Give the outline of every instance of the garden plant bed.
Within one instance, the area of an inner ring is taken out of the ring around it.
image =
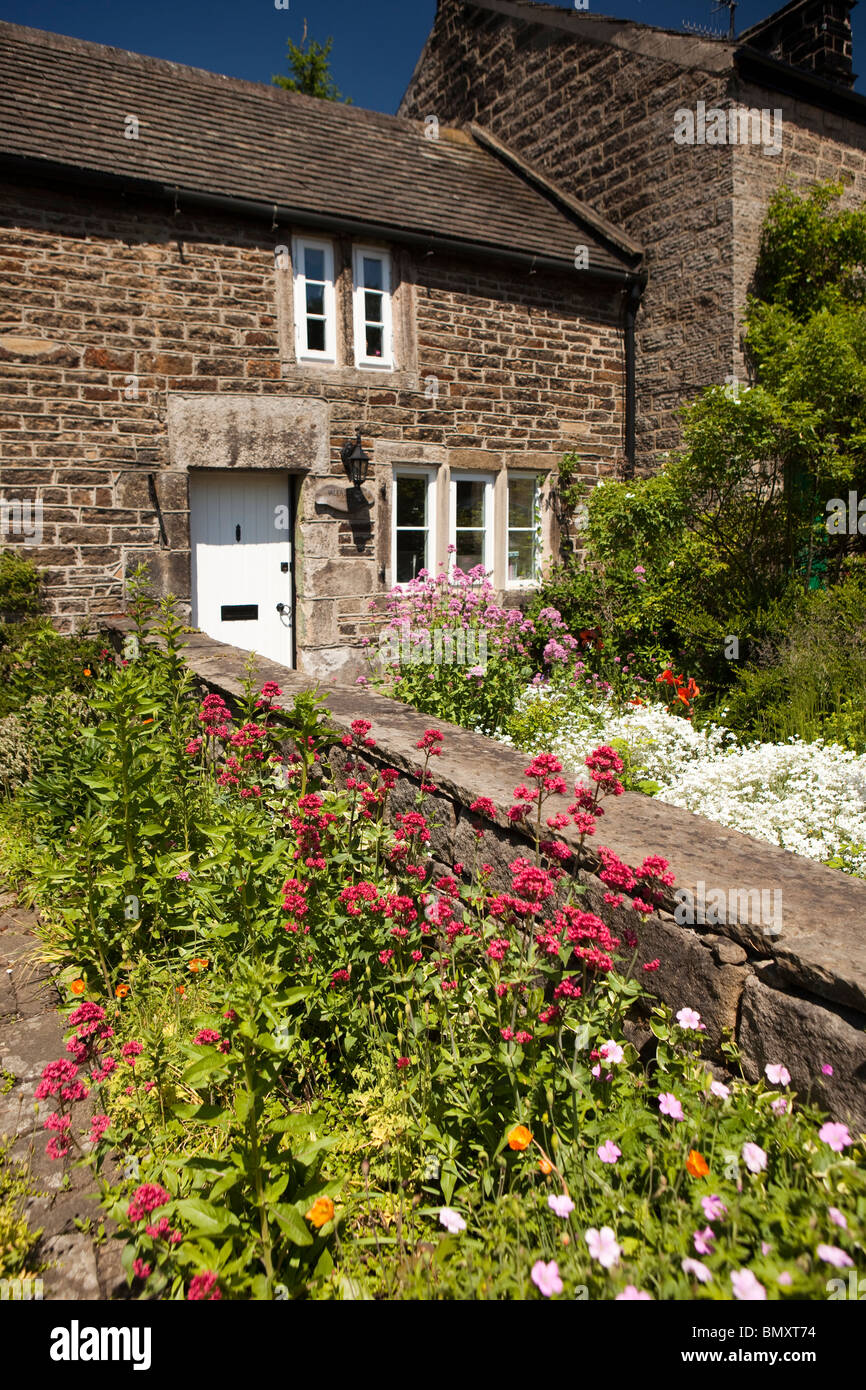
[[[572,794],[552,756],[525,757],[367,692],[334,687],[322,698],[299,677],[252,667],[243,654],[181,631],[168,601],[157,619],[140,591],[126,660],[99,653],[87,702],[65,694],[27,708],[31,772],[5,807],[1,828],[7,875],[38,903],[43,950],[53,964],[65,1029],[34,1083],[49,1164],[95,1186],[134,1299],[512,1299],[691,1300],[823,1298],[862,1252],[864,1201],[856,1056],[859,977],[807,939],[808,883],[776,939],[748,919],[708,932],[677,925],[668,911],[676,885],[667,852],[690,883],[719,871],[781,875],[793,858],[709,826],[701,845],[685,830],[695,819],[622,792],[617,753],[597,748]],[[839,921],[855,921],[863,885],[826,870]]]

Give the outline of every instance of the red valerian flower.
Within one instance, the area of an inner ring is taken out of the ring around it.
[[[441,749],[438,745],[442,744],[444,740],[443,736],[439,730],[435,729],[429,729],[424,732],[422,738],[415,744],[416,748],[424,752],[429,756],[441,756]]]
[[[171,1195],[161,1185],[148,1183],[139,1186],[133,1194],[129,1204],[127,1215],[129,1220],[136,1223],[141,1221],[155,1210],[171,1201]]]
[[[222,1295],[217,1282],[217,1274],[212,1271],[208,1271],[195,1276],[191,1279],[187,1296],[188,1301],[214,1301],[221,1300]]]
[[[494,961],[501,962],[509,949],[511,944],[509,940],[505,938],[494,938],[489,944],[487,948],[487,955]]]
[[[402,1056],[397,1059],[396,1064],[398,1070],[404,1070],[410,1066],[410,1060],[407,1056]]]

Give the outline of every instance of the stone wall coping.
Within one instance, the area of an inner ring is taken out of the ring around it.
[[[595,843],[607,846],[634,867],[649,853],[664,856],[676,876],[676,887],[696,892],[701,881],[710,890],[782,890],[781,934],[771,935],[748,913],[733,921],[707,924],[709,930],[726,936],[776,964],[794,987],[866,1015],[866,882],[641,794],[627,792],[609,801]],[[437,727],[444,735],[443,754],[430,765],[437,789],[466,808],[479,796],[489,797],[501,812],[497,822],[504,827],[514,788],[522,780],[528,756],[477,733],[432,718],[364,687],[331,684],[320,687],[334,725],[345,731],[356,718],[370,719],[377,746],[369,756],[404,771],[419,773],[423,760],[415,746],[426,728]],[[199,633],[186,637],[185,659],[192,672],[213,689],[235,699],[241,694],[247,654]],[[257,681],[276,680],[284,692],[284,705],[312,684],[306,676],[260,659]],[[556,837],[576,845],[578,834],[571,826]],[[563,797],[549,802],[549,815],[568,804]],[[599,862],[590,841],[590,873]],[[673,897],[664,905],[672,911]]]

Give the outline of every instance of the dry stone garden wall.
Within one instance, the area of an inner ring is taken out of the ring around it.
[[[648,989],[673,1008],[696,1007],[707,1026],[706,1054],[720,1061],[720,1045],[727,1031],[740,1047],[747,1076],[754,1081],[767,1062],[785,1062],[797,1090],[857,1129],[866,1126],[866,883],[636,793],[626,793],[608,805],[597,839],[632,865],[651,853],[666,857],[677,879],[669,901],[640,928],[638,968]],[[443,754],[430,768],[437,790],[427,802],[428,818],[436,823],[430,850],[443,869],[461,861],[469,873],[475,854],[494,867],[493,886],[510,887],[509,862],[529,849],[528,835],[507,823],[505,814],[528,759],[480,735],[440,722],[364,689],[334,685],[325,691],[331,720],[342,731],[358,718],[370,719],[377,748],[369,751],[370,764],[400,770],[391,805],[392,814],[413,804],[424,756],[414,747],[426,728],[436,726],[444,735]],[[205,685],[230,700],[240,694],[246,655],[199,635],[190,637],[186,660]],[[580,874],[589,907],[610,917],[594,854]],[[278,680],[287,703],[309,683],[302,677],[263,661],[259,678]],[[487,822],[480,847],[473,832],[478,819],[468,808],[478,796],[489,797],[502,813],[496,826]],[[694,922],[677,921],[688,910],[672,896],[679,889],[692,897]],[[620,909],[612,926],[634,928],[635,913]],[[633,1035],[639,1043],[649,1035],[636,1018]],[[346,755],[335,749],[334,768],[339,777]],[[658,959],[658,970],[643,975],[641,964]],[[724,893],[726,912],[712,912]],[[558,837],[576,845],[567,828]]]

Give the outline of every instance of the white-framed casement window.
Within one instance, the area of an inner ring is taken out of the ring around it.
[[[355,365],[362,368],[371,367],[383,370],[393,368],[391,281],[391,259],[388,251],[359,245],[353,248],[353,296]]]
[[[436,502],[436,470],[394,467],[392,486],[392,522],[391,563],[392,585],[409,584],[423,568],[433,574],[435,570],[436,539],[435,530]]]
[[[528,587],[538,582],[541,564],[540,480],[538,475],[509,473],[507,479],[507,517],[506,534],[507,548],[505,574],[507,587]]]
[[[334,250],[330,242],[313,238],[295,237],[293,244],[295,332],[297,359],[336,363],[336,303],[334,273]]]
[[[452,473],[450,503],[450,544],[455,547],[451,562],[465,573],[482,564],[488,572],[493,569],[493,479],[488,474]]]

